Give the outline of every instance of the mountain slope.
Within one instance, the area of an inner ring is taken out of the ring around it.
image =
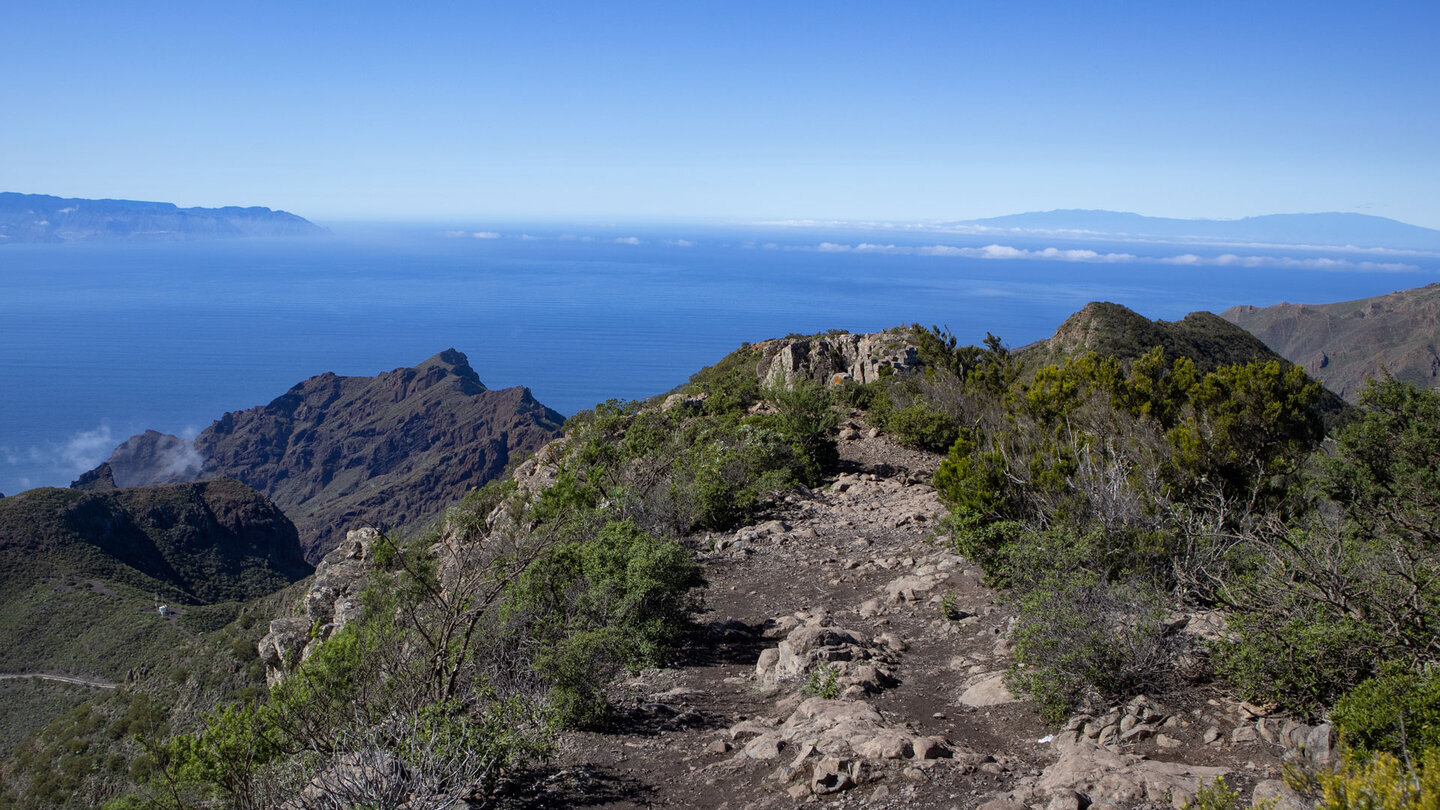
[[[131,668],[165,653],[193,630],[213,622],[206,606],[262,597],[312,573],[302,557],[295,526],[262,495],[234,480],[218,479],[196,483],[99,491],[41,488],[0,500],[0,673],[53,672],[121,680]],[[156,609],[157,598],[173,608],[163,617]]]
[[[123,200],[63,198],[46,195],[0,192],[0,244],[30,242],[62,242],[115,239],[175,240],[261,236],[306,236],[324,233],[323,229],[303,218],[287,212],[260,207],[180,208],[170,203]]]
[[[1371,298],[1320,305],[1282,303],[1271,307],[1237,306],[1223,312],[1220,316],[1254,334],[1268,346],[1291,361],[1305,366],[1308,372],[1348,400],[1355,401],[1366,380],[1380,375],[1382,367],[1398,379],[1426,388],[1440,387],[1440,283]]]
[[[98,474],[93,490],[41,488],[0,500],[0,750],[6,757],[1,806],[60,807],[73,795],[73,806],[100,807],[105,792],[85,794],[84,786],[124,771],[142,751],[133,734],[154,735],[165,723],[188,723],[255,681],[254,636],[261,631],[253,614],[314,570],[303,559],[294,525],[261,494],[231,479],[117,490]]]
[[[1352,213],[1279,214],[1249,217],[1235,220],[1179,219],[1145,216],[1132,213],[1097,210],[1063,209],[1045,212],[1033,212],[959,222],[950,224],[979,228],[1022,231],[1058,231],[1070,236],[1161,239],[1178,241],[1223,242],[1379,247],[1429,250],[1440,249],[1440,231],[1412,225],[1383,217]]]
[[[39,559],[84,558],[90,561],[76,571],[160,592],[172,598],[201,603],[249,599],[264,595],[310,574],[311,566],[302,559],[296,529],[278,508],[258,492],[233,479],[221,478],[191,483],[91,491],[42,487],[0,500],[0,565],[29,564]]]
[[[1202,374],[1223,366],[1273,360],[1287,366],[1293,362],[1270,348],[1258,338],[1221,317],[1209,312],[1194,312],[1177,321],[1151,320],[1121,305],[1107,302],[1091,302],[1063,322],[1051,338],[1023,347],[1017,351],[1032,369],[1091,351],[1126,362],[1137,358],[1159,345],[1171,360],[1181,357],[1190,358]],[[1323,391],[1317,406],[1329,428],[1348,419],[1350,410],[1340,396],[1328,388]]]
[[[119,485],[139,485],[222,475],[233,477],[267,494],[298,525],[307,558],[317,561],[350,530],[367,524],[401,526],[432,516],[460,498],[466,491],[498,476],[515,455],[532,452],[559,433],[564,417],[538,403],[525,387],[487,390],[461,352],[449,349],[417,365],[367,377],[343,377],[329,372],[303,381],[267,405],[225,414],[190,443],[151,431],[122,443],[108,462]]]

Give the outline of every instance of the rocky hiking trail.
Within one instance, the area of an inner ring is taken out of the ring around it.
[[[984,808],[988,810],[1183,807],[1201,784],[1222,775],[1245,796],[1278,795],[1281,758],[1302,742],[1322,758],[1334,747],[1331,730],[1263,716],[1264,710],[1214,694],[1156,700],[1141,696],[1105,712],[1072,718],[1062,731],[1043,724],[1033,703],[1016,700],[1004,686],[1014,610],[984,583],[981,570],[952,551],[935,528],[944,509],[928,481],[941,457],[904,449],[853,422],[841,430],[842,471],[827,487],[790,496],[761,521],[732,533],[695,538],[707,576],[705,611],[674,668],[647,671],[615,685],[615,728],[566,735],[550,766],[505,790],[502,807],[615,807],[783,808],[807,804],[886,808]]]

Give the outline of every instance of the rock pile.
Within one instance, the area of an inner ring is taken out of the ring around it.
[[[768,778],[791,786],[790,793],[795,799],[810,794],[821,795],[843,791],[872,780],[889,762],[930,763],[953,756],[952,746],[941,737],[919,735],[909,727],[887,723],[879,712],[864,701],[812,697],[801,702],[784,722],[774,725],[764,720],[746,720],[726,730],[730,740],[744,744],[734,757],[740,764],[747,760],[784,760]]]

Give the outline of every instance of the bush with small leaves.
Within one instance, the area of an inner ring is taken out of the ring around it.
[[[1339,730],[1341,743],[1352,752],[1361,754],[1388,753],[1407,758],[1418,757],[1430,751],[1440,751],[1440,672],[1428,669],[1419,673],[1397,666],[1386,667],[1380,676],[1366,680],[1344,695],[1335,705],[1330,718]]]

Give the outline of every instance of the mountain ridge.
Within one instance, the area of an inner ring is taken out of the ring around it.
[[[1240,305],[1223,311],[1220,316],[1257,336],[1276,352],[1299,365],[1348,400],[1355,402],[1366,381],[1387,372],[1398,379],[1425,388],[1440,387],[1440,306],[1440,282],[1369,298],[1323,304],[1296,304],[1286,302],[1267,307]]]
[[[301,381],[266,404],[224,414],[191,442],[149,430],[119,445],[107,462],[120,485],[158,484],[228,475],[267,494],[299,527],[307,558],[316,561],[350,530],[365,525],[402,526],[430,517],[475,488],[500,475],[515,455],[527,454],[557,435],[565,418],[537,401],[527,388],[488,389],[462,353],[450,347],[412,367],[395,369],[369,377],[347,377],[328,372]]]
[[[257,206],[249,207],[229,206],[214,208],[195,207],[183,208],[172,203],[113,199],[64,198],[50,195],[0,192],[0,244],[39,243],[134,239],[145,240],[175,240],[242,237],[311,236],[325,233],[324,229],[294,213]]]
[[[948,225],[1001,230],[1062,232],[1066,235],[1087,238],[1147,238],[1179,241],[1255,243],[1285,245],[1313,245],[1430,250],[1440,249],[1440,231],[1384,217],[1348,212],[1299,213],[1259,215],[1230,220],[1168,218],[1099,209],[1056,209],[1050,211],[1022,213],[944,223]]]

